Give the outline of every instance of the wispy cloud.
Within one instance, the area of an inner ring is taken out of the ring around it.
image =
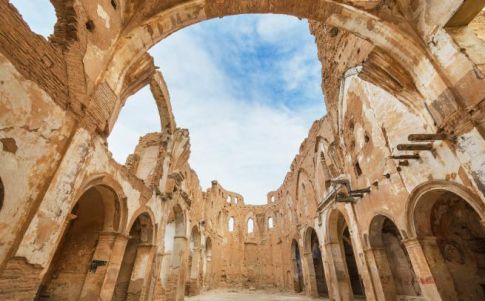
[[[247,203],[262,204],[268,191],[275,189],[281,184],[289,167],[313,121],[325,113],[321,88],[321,67],[318,61],[314,38],[310,35],[307,22],[291,17],[275,15],[247,15],[213,20],[192,26],[169,37],[150,51],[165,77],[171,94],[173,109],[179,127],[189,128],[191,136],[192,152],[190,163],[197,172],[204,187],[208,187],[211,180],[216,179],[226,188],[244,194]],[[155,104],[148,88],[144,88],[138,93],[129,98],[109,139],[110,150],[121,164],[134,149],[141,135],[160,130],[160,122]],[[53,8],[48,0],[11,0],[19,9],[33,30],[47,37],[51,33],[56,20]]]

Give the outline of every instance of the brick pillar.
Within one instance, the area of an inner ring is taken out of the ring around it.
[[[396,297],[396,291],[393,276],[390,268],[389,263],[386,252],[383,248],[368,248],[364,250],[366,260],[369,266],[370,272],[376,293],[377,300],[394,300]]]
[[[192,261],[190,274],[189,283],[189,296],[199,295],[200,291],[200,283],[199,279],[200,275],[200,265],[201,249],[200,247],[198,248],[194,248],[192,256]]]
[[[117,235],[117,233],[113,232],[103,232],[99,234],[98,243],[95,252],[93,256],[92,262],[98,261],[105,264],[97,267],[95,271],[89,271],[85,279],[81,293],[80,301],[86,301],[93,300],[97,299],[100,293],[107,270],[109,261],[113,250],[113,246]]]
[[[434,300],[453,301],[458,300],[455,290],[452,278],[447,269],[436,241],[435,237],[429,237],[419,241],[415,238],[403,240],[403,242],[407,250],[411,262],[419,283],[423,296],[428,300]]]
[[[307,284],[306,288],[307,294],[311,296],[312,297],[319,297],[318,290],[316,279],[315,270],[313,260],[313,256],[311,252],[304,252],[303,257],[307,267],[306,272]]]
[[[137,249],[136,258],[134,264],[129,286],[128,288],[127,301],[136,301],[143,300],[143,296],[144,296],[149,285],[151,266],[154,253],[154,246],[150,244],[140,244]]]
[[[117,234],[113,245],[110,259],[105,276],[101,289],[99,299],[102,301],[111,301],[116,284],[121,265],[129,238],[129,237],[122,234]]]
[[[330,282],[332,286],[332,294],[331,298],[335,300],[343,300],[341,301],[353,300],[353,294],[347,269],[340,243],[331,242],[325,245],[329,259],[329,264],[331,276]]]

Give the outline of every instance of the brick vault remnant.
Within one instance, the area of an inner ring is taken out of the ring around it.
[[[485,300],[485,22],[484,1],[278,0],[132,0],[52,0],[58,19],[53,35],[47,40],[31,32],[14,6],[6,0],[0,0],[0,300],[177,300],[215,288],[274,288],[338,300]],[[309,19],[323,69],[323,87],[328,114],[314,123],[280,188],[268,193],[268,203],[263,206],[246,205],[243,195],[226,190],[216,180],[208,190],[201,190],[197,175],[189,166],[190,142],[188,130],[177,128],[166,85],[147,50],[172,33],[191,24],[218,17],[249,13],[280,13]],[[113,161],[105,143],[127,98],[149,84],[160,114],[162,131],[144,136],[124,166]]]

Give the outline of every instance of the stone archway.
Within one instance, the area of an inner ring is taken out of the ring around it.
[[[328,250],[332,255],[333,263],[337,279],[338,292],[337,293],[343,300],[352,300],[356,297],[361,297],[365,295],[364,289],[358,268],[353,248],[352,240],[346,218],[340,210],[335,209],[330,212],[328,223],[328,239],[329,241],[327,245]]]
[[[301,259],[301,255],[297,240],[293,239],[291,246],[291,254],[293,270],[293,285],[295,292],[299,293],[303,291],[305,287],[304,282],[302,263]]]
[[[370,42],[397,61],[403,62],[402,66],[409,75],[418,91],[422,94],[429,105],[443,95],[447,88],[445,82],[441,76],[437,75],[431,79],[425,74],[440,74],[430,60],[427,53],[416,39],[400,28],[372,14],[371,9],[367,10],[355,3],[345,4],[336,1],[318,0],[274,1],[262,1],[226,0],[216,1],[190,0],[168,6],[164,5],[154,6],[139,4],[134,11],[134,6],[129,10],[124,12],[128,19],[135,17],[118,41],[117,46],[106,61],[106,71],[99,79],[97,74],[92,74],[100,83],[107,84],[122,104],[126,93],[126,88],[136,84],[142,79],[129,78],[128,74],[133,66],[144,65],[152,68],[147,50],[175,32],[196,23],[215,18],[233,15],[259,13],[282,14],[318,21],[346,31]],[[406,41],[408,47],[401,47],[402,41]],[[151,17],[145,21],[143,14]],[[450,104],[455,102],[450,94]],[[113,112],[112,116],[117,116],[117,112]],[[115,108],[121,107],[118,103]],[[114,117],[111,122],[116,122]]]
[[[211,284],[211,280],[210,275],[212,275],[212,239],[208,236],[205,245],[205,261],[204,282],[204,287],[206,288],[210,288]]]
[[[326,297],[329,295],[325,276],[325,272],[322,257],[319,240],[315,230],[312,228],[308,228],[305,235],[304,255],[306,263],[308,276],[308,288],[310,295],[314,297]]]
[[[485,212],[475,211],[484,205],[472,197],[467,198],[467,192],[456,187],[449,187],[442,185],[441,187],[435,186],[426,191],[422,191],[414,201],[411,214],[413,225],[412,229],[422,247],[438,290],[443,300],[449,300],[476,301],[485,299],[485,280],[482,276],[485,272],[485,265],[482,260],[485,256],[485,231],[481,215]]]
[[[175,205],[172,209],[168,217],[167,223],[165,227],[164,246],[164,253],[162,261],[161,276],[161,283],[167,294],[167,300],[177,301],[184,299],[185,277],[185,269],[182,264],[185,257],[185,252],[188,247],[186,233],[186,217],[180,205]]]
[[[119,230],[121,217],[119,200],[116,194],[110,187],[103,185],[97,185],[86,190],[79,199],[69,215],[69,221],[50,266],[41,286],[38,300],[91,300],[98,297],[106,271],[106,266],[110,248],[109,245],[112,241],[110,233]]]
[[[188,296],[191,296],[199,294],[200,290],[199,280],[201,275],[200,265],[201,263],[201,237],[199,229],[196,225],[192,229],[190,238],[189,247],[189,260],[188,258],[189,269],[188,278],[186,286],[186,290],[185,294]]]
[[[418,281],[411,264],[407,251],[402,243],[402,237],[398,229],[392,220],[383,215],[378,215],[372,219],[369,234],[370,245],[374,254],[380,281],[386,300],[394,300],[405,297],[410,298],[417,297],[422,295]]]
[[[123,259],[120,268],[112,300],[117,301],[140,300],[144,289],[148,288],[147,281],[150,277],[146,273],[150,270],[147,265],[151,260],[153,245],[153,236],[154,228],[152,220],[147,213],[143,213],[136,219],[131,228],[128,241],[123,255]]]

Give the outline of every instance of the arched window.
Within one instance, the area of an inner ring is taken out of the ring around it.
[[[247,233],[250,234],[254,233],[254,220],[251,218],[249,218],[247,222]]]
[[[234,232],[235,225],[235,221],[234,217],[230,217],[229,221],[228,222],[228,231],[230,232]]]
[[[268,229],[273,229],[274,227],[273,217],[269,217],[268,220]]]
[[[231,197],[229,196],[227,196],[227,200],[226,198],[227,203],[231,203]]]
[[[0,210],[2,209],[4,200],[4,188],[3,183],[0,177]]]

